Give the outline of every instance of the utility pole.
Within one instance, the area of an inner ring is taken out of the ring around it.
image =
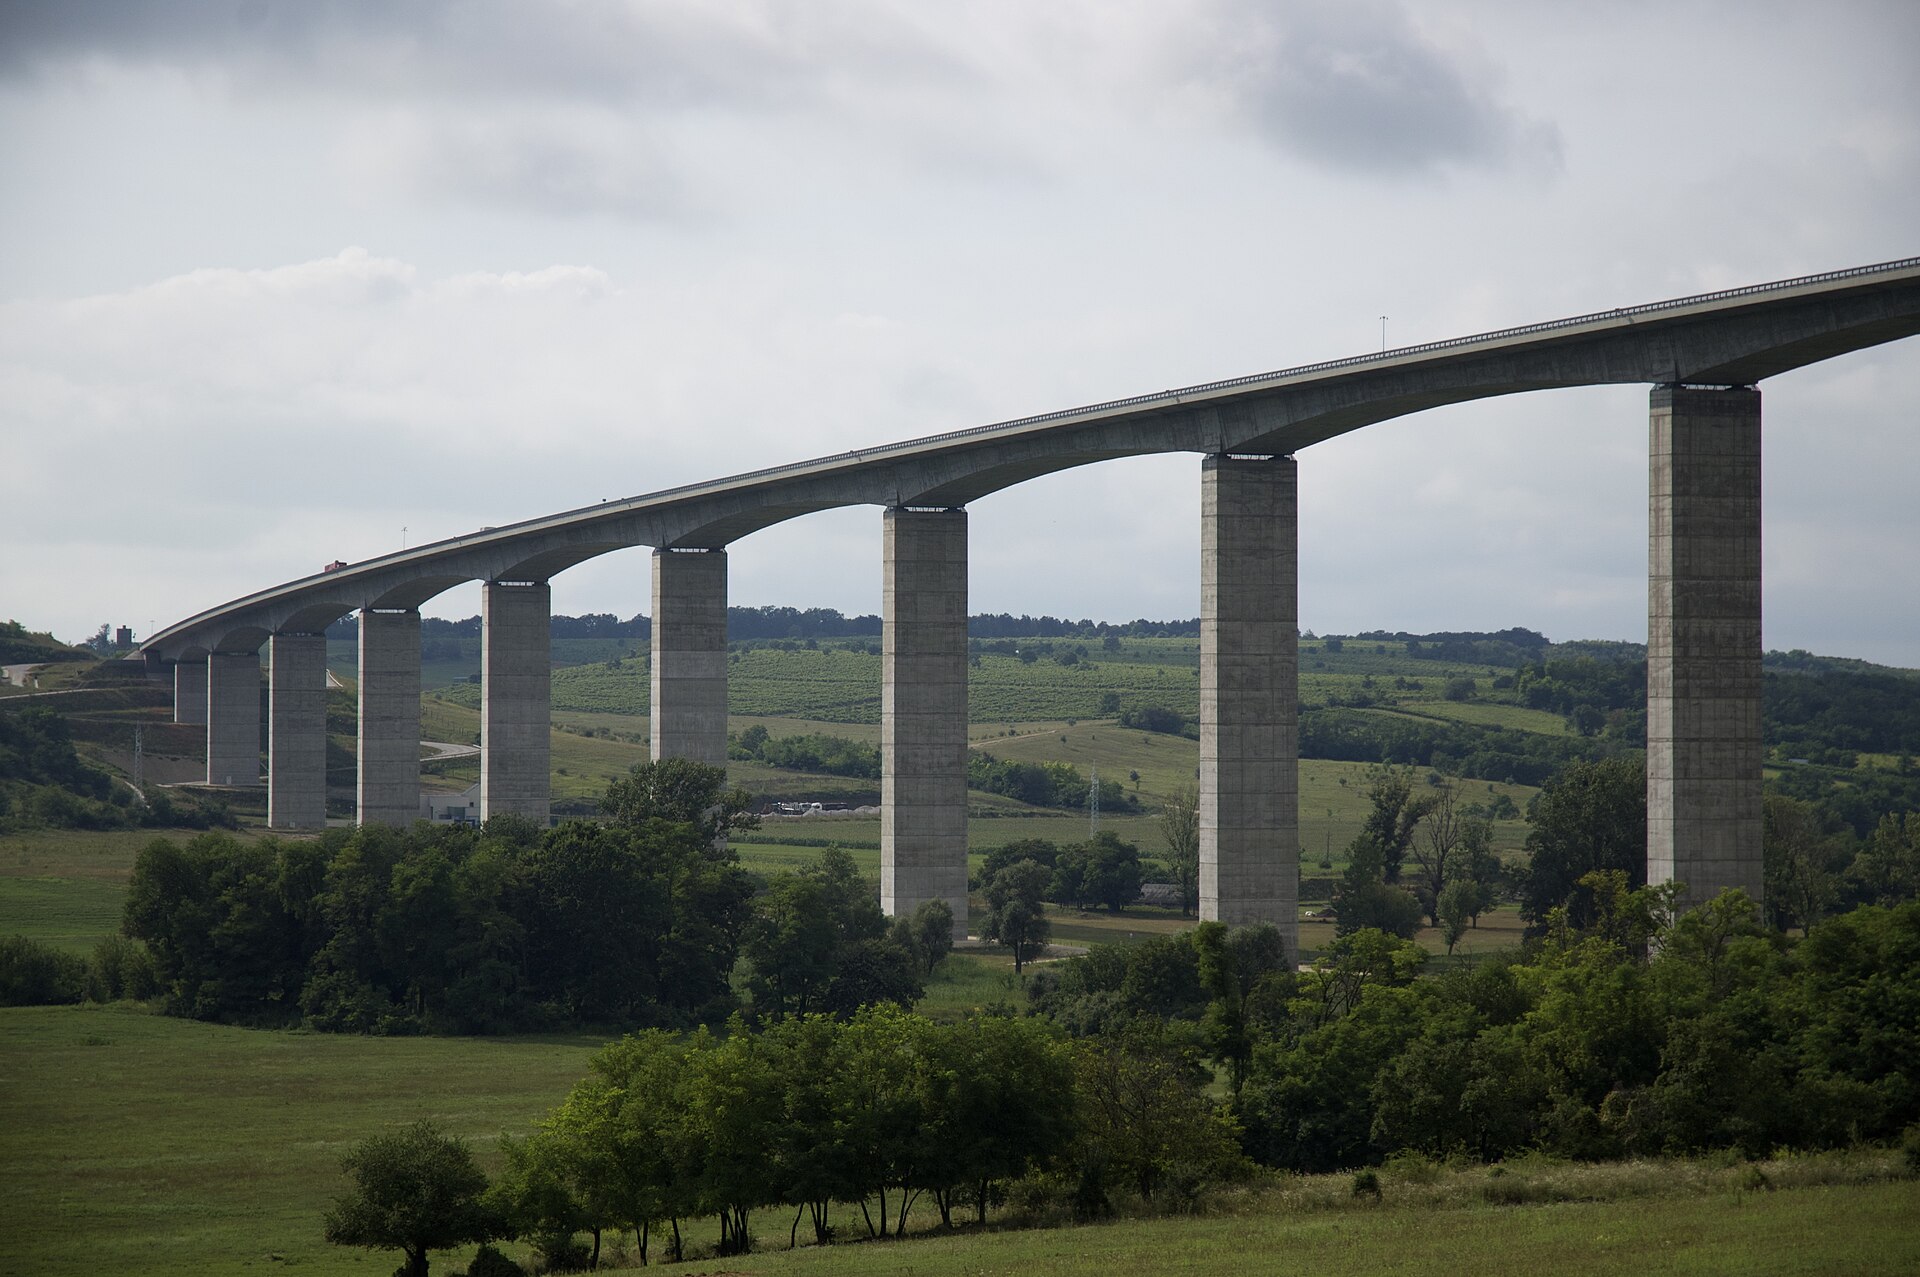
[[[134,733],[132,767],[132,781],[134,788],[144,794],[143,781],[144,742],[143,737],[143,723],[136,722],[133,729]]]

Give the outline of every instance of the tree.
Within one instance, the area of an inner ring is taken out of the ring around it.
[[[1198,904],[1199,832],[1197,788],[1190,782],[1176,787],[1163,806],[1159,820],[1159,830],[1167,849],[1168,861],[1181,895],[1183,915],[1190,915]]]
[[[1408,892],[1383,880],[1382,854],[1379,845],[1364,832],[1355,838],[1348,848],[1350,862],[1334,892],[1332,904],[1336,917],[1336,934],[1343,936],[1365,929],[1377,929],[1409,941],[1418,930],[1421,918],[1421,904]]]
[[[1535,798],[1530,815],[1531,829],[1525,843],[1531,859],[1521,893],[1521,913],[1537,930],[1544,928],[1550,911],[1565,905],[1571,925],[1584,929],[1593,923],[1596,902],[1578,886],[1582,877],[1595,870],[1618,870],[1626,874],[1632,888],[1646,883],[1646,781],[1644,756],[1628,755],[1596,762],[1578,762],[1569,766]]]
[[[1239,1174],[1247,1163],[1238,1146],[1235,1124],[1202,1093],[1208,1074],[1182,1058],[1150,1022],[1138,1021],[1125,1033],[1079,1042],[1077,1069],[1081,1124],[1082,1199],[1085,1206],[1106,1210],[1106,1178],[1119,1179],[1146,1201],[1168,1187],[1191,1194],[1207,1183]]]
[[[1044,913],[1041,902],[1050,879],[1048,871],[1034,860],[1018,862],[1000,871],[986,886],[988,913],[982,928],[982,936],[1012,949],[1017,975],[1027,962],[1045,950],[1050,933],[1050,925]]]
[[[1413,777],[1410,770],[1383,767],[1372,774],[1369,792],[1370,808],[1360,836],[1379,849],[1382,880],[1391,885],[1398,883],[1406,854],[1413,841],[1414,832],[1433,800],[1412,794]]]
[[[1920,813],[1908,813],[1883,816],[1848,873],[1869,901],[1886,908],[1920,897]]]
[[[627,777],[610,783],[599,804],[602,818],[615,824],[638,826],[654,820],[693,825],[704,843],[717,846],[734,830],[756,828],[759,819],[749,811],[753,799],[742,788],[727,787],[725,768],[680,758],[667,758],[634,766]]]
[[[597,1267],[604,1227],[624,1225],[626,1217],[611,1213],[591,1195],[581,1149],[557,1132],[551,1118],[544,1129],[521,1141],[504,1135],[499,1144],[505,1168],[487,1191],[485,1205],[501,1219],[506,1233],[529,1239],[549,1258],[570,1244],[576,1232],[587,1231],[593,1239],[588,1268]]]
[[[1459,809],[1456,788],[1450,783],[1441,785],[1428,799],[1425,816],[1418,828],[1418,836],[1410,841],[1409,850],[1417,867],[1414,891],[1426,910],[1432,925],[1440,925],[1440,898],[1448,883],[1459,874],[1459,865],[1471,836],[1485,842],[1486,833],[1469,833],[1472,825],[1485,823]]]
[[[500,1233],[499,1222],[482,1202],[489,1183],[464,1142],[445,1134],[431,1121],[420,1121],[394,1134],[370,1137],[343,1157],[342,1169],[354,1178],[354,1187],[337,1199],[325,1217],[325,1239],[332,1244],[404,1251],[404,1277],[428,1277],[428,1251],[488,1240]]]
[[[797,873],[778,875],[758,904],[743,949],[753,968],[748,982],[758,1010],[791,1013],[831,1010],[844,1015],[873,1000],[911,1003],[919,997],[926,954],[910,919],[905,936],[893,937],[873,891],[846,850],[830,846]],[[950,935],[952,913],[944,905]]]
[[[954,1206],[961,1195],[972,1198],[978,1223],[984,1224],[994,1181],[1016,1179],[1063,1152],[1073,1135],[1072,1057],[1051,1035],[1043,1020],[994,1015],[973,1015],[955,1024],[939,1026],[929,1038],[929,1066],[921,1075],[929,1142],[942,1153],[925,1176],[944,1224],[951,1225]]]
[[[1057,863],[1060,848],[1050,840],[1038,838],[1024,838],[1004,844],[987,852],[973,889],[980,890],[1001,870],[1023,860],[1033,860],[1051,871]]]
[[[1447,884],[1440,896],[1435,912],[1435,922],[1439,927],[1449,955],[1465,932],[1479,893],[1479,885],[1470,879],[1460,878]]]
[[[620,1221],[635,1231],[642,1263],[646,1264],[651,1226],[664,1221],[672,1222],[672,1258],[682,1258],[678,1220],[696,1210],[691,1168],[681,1131],[685,1121],[684,1070],[678,1046],[670,1035],[656,1030],[628,1036],[599,1050],[590,1061],[593,1074],[576,1085],[563,1104],[544,1123],[540,1137],[551,1139],[566,1155],[563,1166],[587,1216]],[[711,1043],[703,1032],[695,1038],[696,1049]]]
[[[1085,843],[1070,845],[1060,853],[1049,888],[1051,899],[1081,907],[1103,906],[1115,914],[1138,899],[1144,874],[1137,847],[1121,841],[1115,834],[1104,830]]]
[[[1807,932],[1830,909],[1837,894],[1838,878],[1833,860],[1845,858],[1831,856],[1812,805],[1782,795],[1769,793],[1763,796],[1762,829],[1765,910],[1772,925],[1782,930],[1797,925]]]

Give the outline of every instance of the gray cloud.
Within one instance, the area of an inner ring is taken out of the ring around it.
[[[1274,145],[1303,159],[1332,168],[1377,175],[1422,174],[1451,169],[1559,169],[1562,145],[1557,128],[1499,100],[1487,82],[1491,73],[1421,34],[1397,5],[1351,2],[1302,4],[1277,15],[1264,8],[1250,9],[1234,23],[1234,49],[1223,53],[1219,72],[1239,111]]]
[[[128,4],[118,0],[0,0],[0,74],[20,76],[57,71],[84,59],[217,72],[239,88],[278,93],[306,84],[409,96],[436,93],[652,104],[673,108],[782,107],[823,97],[841,70],[913,81],[956,74],[959,64],[934,48],[919,31],[884,12],[838,5],[781,6],[758,1],[582,5],[501,0],[425,0],[399,4],[370,0],[178,0],[162,5]]]

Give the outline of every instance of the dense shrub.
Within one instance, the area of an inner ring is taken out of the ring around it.
[[[0,937],[0,1005],[17,1006],[77,1004],[86,997],[88,985],[88,967],[83,959],[24,937]]]

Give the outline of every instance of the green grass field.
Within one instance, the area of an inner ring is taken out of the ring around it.
[[[426,1116],[481,1145],[491,1165],[493,1142],[503,1130],[524,1132],[584,1074],[593,1042],[559,1040],[387,1039],[245,1030],[175,1019],[123,1007],[0,1009],[0,1128],[8,1132],[0,1156],[0,1233],[7,1237],[5,1270],[43,1275],[160,1272],[236,1274],[294,1263],[315,1271],[385,1273],[392,1263],[326,1246],[320,1235],[320,1214],[342,1185],[337,1162],[347,1147],[367,1135]]]
[[[528,1130],[584,1074],[593,1039],[393,1039],[262,1031],[201,1024],[121,1007],[0,1008],[0,1233],[6,1240],[5,1270],[54,1277],[85,1274],[246,1274],[281,1269],[369,1277],[389,1271],[398,1256],[330,1247],[321,1238],[321,1213],[343,1186],[338,1157],[363,1137],[426,1116],[473,1142],[486,1168],[498,1169],[497,1135]],[[1475,1274],[1607,1273],[1908,1274],[1920,1267],[1920,1182],[1891,1180],[1891,1153],[1769,1162],[1760,1170],[1780,1191],[1743,1190],[1745,1169],[1726,1163],[1646,1163],[1600,1168],[1518,1162],[1498,1187],[1515,1205],[1490,1205],[1486,1169],[1383,1171],[1383,1202],[1355,1201],[1346,1176],[1284,1177],[1214,1196],[1205,1215],[1073,1227],[1007,1228],[1019,1218],[1002,1212],[990,1231],[937,1235],[931,1207],[917,1208],[908,1240],[784,1251],[790,1213],[759,1211],[752,1224],[763,1253],[687,1265],[692,1273],[1102,1274],[1113,1271]],[[958,954],[968,975],[950,988],[950,1011],[1003,999],[1013,990],[1008,969],[989,958]],[[455,1271],[472,1251],[435,1254],[435,1272]],[[694,1245],[711,1246],[711,1221],[686,1221]],[[857,1231],[857,1211],[842,1205],[834,1217],[845,1233]]]

